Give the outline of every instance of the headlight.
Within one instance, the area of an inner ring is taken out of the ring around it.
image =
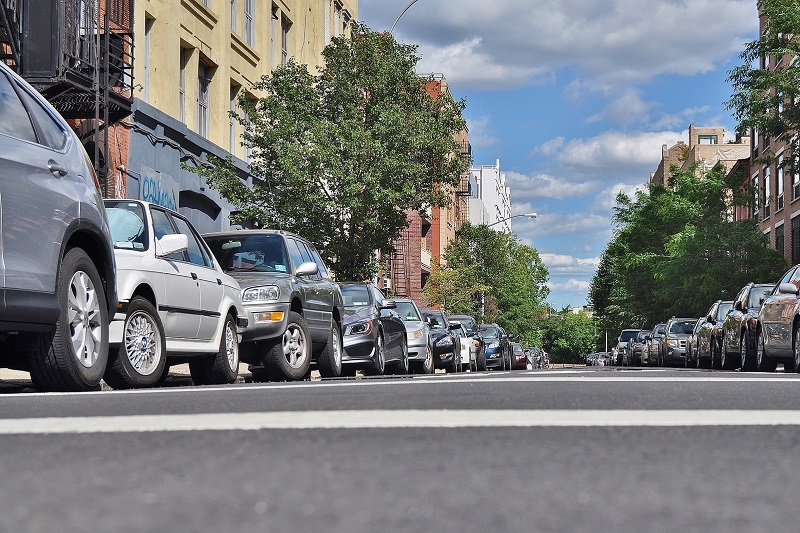
[[[669,336],[671,337],[667,337],[666,342],[667,345],[676,345],[678,344],[678,340],[677,337],[673,337]]]
[[[421,329],[420,329],[412,332],[412,335],[411,335],[413,339],[417,339],[422,338],[423,334],[423,330]]]
[[[495,341],[491,342],[486,346],[489,348],[495,348],[499,347],[499,342]]]
[[[373,324],[371,320],[367,321],[358,323],[348,326],[346,333],[346,335],[365,335],[370,333],[372,329]]]
[[[280,298],[280,292],[277,286],[265,286],[263,287],[255,287],[244,290],[242,296],[242,303],[252,303],[276,301]]]
[[[436,346],[452,346],[453,344],[452,338],[449,336],[444,336],[435,343]]]

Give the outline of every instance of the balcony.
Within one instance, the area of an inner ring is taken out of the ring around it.
[[[432,255],[430,251],[425,248],[425,241],[423,238],[422,243],[421,254],[421,263],[423,271],[431,272],[432,263]]]

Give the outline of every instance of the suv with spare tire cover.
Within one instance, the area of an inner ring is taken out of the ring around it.
[[[115,265],[110,232],[97,178],[84,148],[66,122],[35,89],[0,62],[0,233],[0,366],[29,371],[35,389],[42,391],[81,391],[98,389],[107,365],[110,316],[117,305]]]
[[[240,359],[249,364],[254,381],[271,380],[298,380],[306,378],[310,371],[312,360],[323,377],[338,377],[342,371],[342,333],[343,301],[340,286],[335,283],[315,247],[307,240],[295,234],[278,230],[233,230],[204,234],[204,238],[223,270],[239,282],[242,290],[242,302],[249,322],[241,337]]]

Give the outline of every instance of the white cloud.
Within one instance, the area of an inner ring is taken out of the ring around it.
[[[551,276],[561,276],[571,274],[593,275],[600,261],[600,257],[586,258],[580,258],[569,255],[545,253],[539,253],[542,261],[548,269]]]
[[[656,104],[652,102],[646,102],[642,97],[642,91],[634,88],[626,88],[620,93],[613,96],[608,106],[601,112],[586,119],[590,122],[608,121],[613,123],[625,125],[636,124],[641,124],[649,122],[649,114]]]
[[[591,283],[588,281],[576,279],[569,279],[568,281],[561,283],[547,282],[546,285],[550,288],[551,292],[566,293],[577,293],[585,295],[588,291]]]
[[[604,190],[596,196],[592,208],[594,211],[611,213],[616,204],[616,198],[619,192],[623,192],[629,197],[633,199],[637,191],[646,191],[647,187],[646,183],[632,185],[621,183],[617,183]]]
[[[471,119],[467,118],[470,144],[474,147],[485,147],[497,144],[498,140],[489,133],[489,125],[491,121],[491,117],[483,117],[476,119]]]
[[[596,181],[582,181],[576,182],[544,174],[529,176],[515,172],[506,172],[507,184],[511,187],[513,200],[516,206],[518,201],[528,202],[541,198],[566,199],[581,197],[596,192],[603,184]]]
[[[609,216],[590,213],[569,213],[551,212],[549,213],[539,213],[535,220],[526,219],[521,217],[514,220],[512,227],[513,231],[527,237],[539,237],[576,234],[590,235],[611,233],[611,224]]]

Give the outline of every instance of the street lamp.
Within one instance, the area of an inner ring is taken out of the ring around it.
[[[405,12],[414,4],[419,0],[412,0],[403,10],[398,16],[397,18],[391,26],[388,33],[392,34],[394,28],[397,23]]]
[[[517,217],[528,217],[532,219],[534,219],[538,217],[537,213],[533,212],[530,213],[520,214],[513,215],[509,217],[502,219],[490,224],[486,225],[488,227],[494,226],[495,225]]]

